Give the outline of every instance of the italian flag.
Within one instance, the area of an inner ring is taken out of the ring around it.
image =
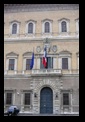
[[[47,57],[46,46],[44,49],[44,53],[42,59],[42,63],[46,69],[47,66],[47,59],[46,55]]]

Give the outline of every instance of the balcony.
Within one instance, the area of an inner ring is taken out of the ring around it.
[[[61,75],[62,74],[61,69],[33,69],[32,71],[32,75]]]
[[[29,76],[27,75],[34,76],[41,76],[46,75],[44,76],[49,75],[51,75],[49,76],[55,75],[59,76],[63,74],[63,75],[66,74],[75,74],[73,75],[78,74],[79,74],[79,69],[63,70],[61,69],[35,69],[31,70],[23,70],[19,71],[15,70],[9,71],[11,70],[6,70],[4,71],[4,75],[18,75],[16,76],[20,75],[24,76],[22,75],[26,75]]]
[[[6,70],[4,71],[4,75],[61,75],[62,73],[61,74],[61,69],[32,69],[34,70],[30,70],[16,71],[17,70],[12,71]]]

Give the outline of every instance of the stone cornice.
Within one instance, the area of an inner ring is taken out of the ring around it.
[[[4,38],[4,43],[18,43],[21,42],[19,43],[23,42],[21,43],[34,42],[43,42],[45,38],[39,38],[35,37],[37,38]],[[79,41],[79,37],[72,36],[74,37],[70,36],[72,37],[58,37],[48,38],[50,42],[51,41],[75,41],[73,40],[78,41]]]
[[[9,13],[14,12],[30,12],[33,11],[31,12],[40,11],[49,11],[64,10],[79,10],[79,4],[4,4],[4,13],[5,13],[9,12],[7,13],[11,12]]]

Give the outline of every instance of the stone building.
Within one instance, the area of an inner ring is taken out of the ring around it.
[[[47,114],[49,113],[54,114],[71,113],[69,114],[79,113],[79,5],[77,4],[4,4],[4,110],[5,112],[10,105],[16,105],[20,108],[20,112],[26,112],[36,114]],[[44,47],[46,47],[47,53],[47,68],[43,68],[42,59],[44,52]],[[32,71],[30,68],[30,64],[33,51],[34,53],[34,65]]]

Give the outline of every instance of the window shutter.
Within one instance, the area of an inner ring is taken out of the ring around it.
[[[45,69],[42,63],[42,58],[40,58],[40,69]]]
[[[25,105],[30,105],[30,93],[25,93],[25,97],[24,102]]]
[[[17,34],[17,24],[15,22],[12,26],[12,34]]]
[[[31,59],[26,59],[26,70],[29,70],[30,69],[30,65]]]
[[[9,59],[9,70],[14,70],[15,60],[16,59]]]
[[[6,96],[6,104],[8,104],[8,105],[12,104],[12,93],[7,93]]]
[[[62,58],[62,69],[68,69],[68,58]]]
[[[28,26],[28,33],[33,33],[33,23],[29,23]]]
[[[66,23],[64,20],[61,24],[62,32],[67,32],[67,28]]]
[[[63,93],[63,105],[69,105],[69,93]]]
[[[50,31],[50,26],[49,22],[46,22],[45,25],[45,33],[49,33]]]

